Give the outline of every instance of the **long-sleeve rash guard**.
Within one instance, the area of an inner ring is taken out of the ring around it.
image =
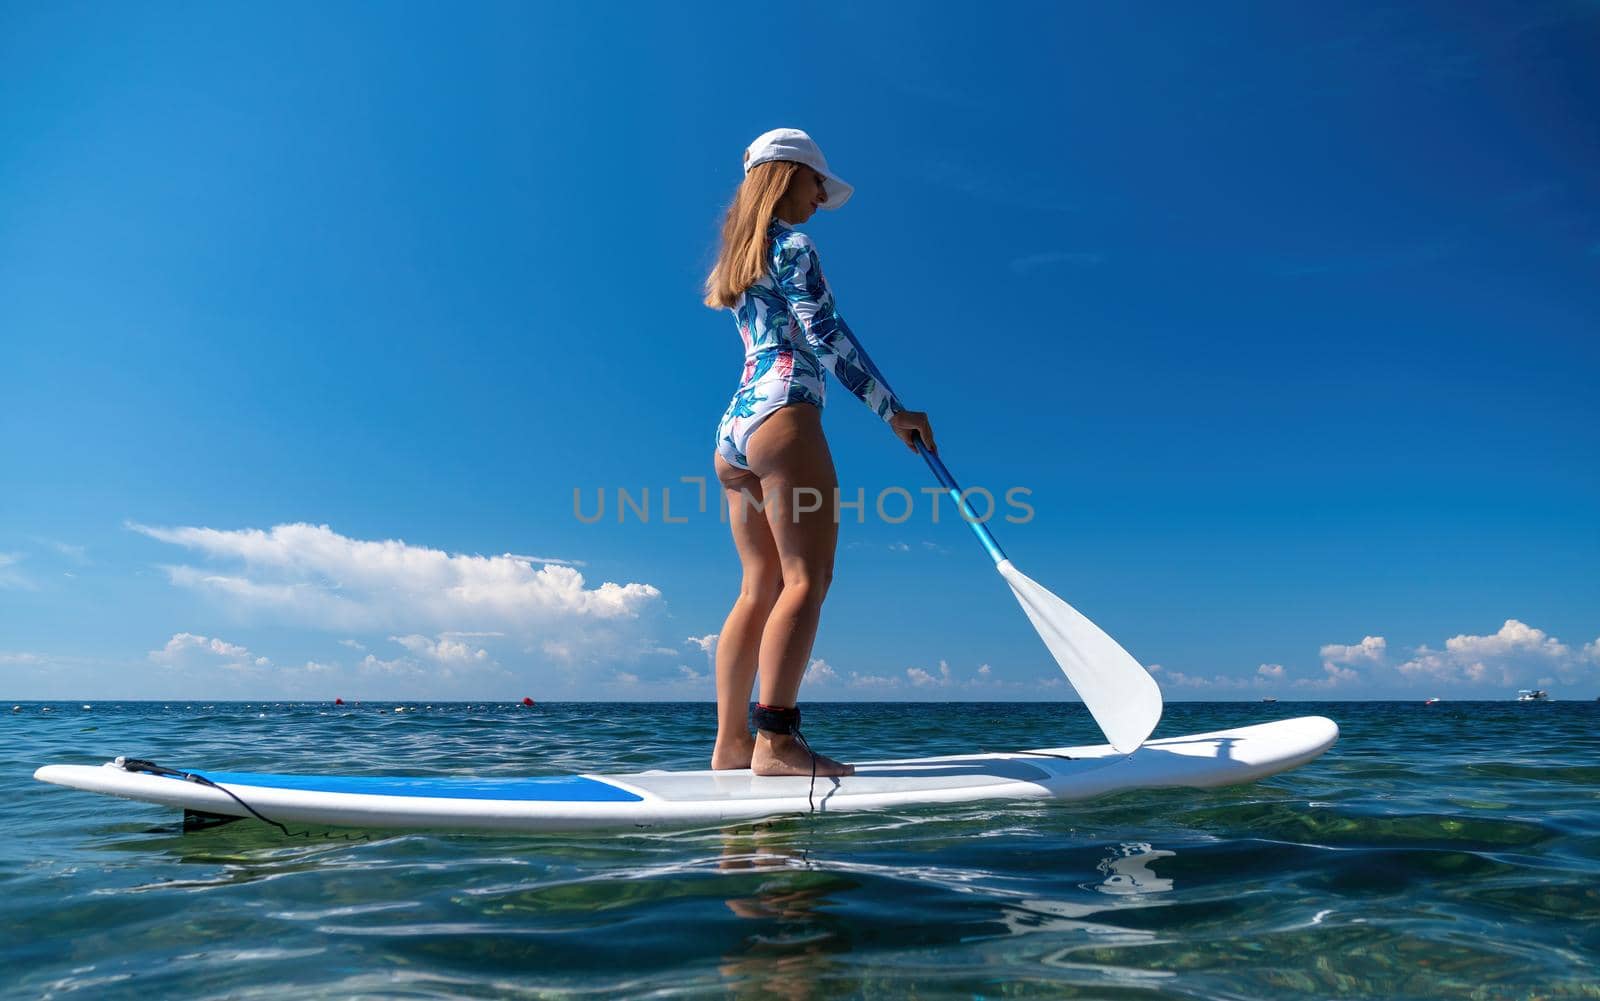
[[[767,233],[770,243],[769,273],[750,286],[732,308],[746,350],[742,381],[717,429],[717,453],[732,465],[749,469],[745,451],[750,436],[773,411],[793,403],[808,403],[822,408],[825,394],[823,367],[885,421],[904,409],[838,312],[810,237],[774,217]]]

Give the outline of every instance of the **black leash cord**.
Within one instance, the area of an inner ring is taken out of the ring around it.
[[[142,759],[119,757],[113,762],[126,771],[151,774],[188,781],[220,791],[232,799],[258,820],[277,828],[287,837],[302,837],[309,840],[312,836],[311,831],[292,832],[283,824],[265,816],[230,790],[218,784],[201,774],[172,768]],[[335,834],[323,832],[322,838],[353,841],[370,839],[367,835]]]
[[[812,814],[817,813],[814,799],[814,792],[817,775],[817,755],[810,747],[808,742],[801,733],[797,724],[792,733],[796,740],[809,755],[812,767],[810,785],[808,789],[808,805]]]

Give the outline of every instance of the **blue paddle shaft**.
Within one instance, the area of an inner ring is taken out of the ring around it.
[[[928,450],[919,435],[914,435],[915,448],[926,462],[936,478],[955,503],[958,510],[996,564],[1007,558],[986,526],[977,516],[963,495],[962,489],[937,455]]]

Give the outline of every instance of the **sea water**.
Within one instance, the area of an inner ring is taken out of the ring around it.
[[[1171,703],[1156,736],[1173,736],[1313,713],[1336,719],[1344,737],[1317,762],[1254,784],[1221,789],[1134,792],[1083,803],[1019,802],[930,807],[684,831],[516,836],[319,832],[292,838],[252,820],[185,835],[176,811],[38,784],[30,776],[41,763],[98,763],[121,753],[199,770],[504,776],[705,767],[715,724],[710,704],[568,704],[20,703],[0,739],[0,996],[11,998],[626,997],[1561,998],[1600,998],[1600,704],[1552,703]],[[806,732],[820,751],[851,760],[1100,742],[1079,704],[856,704],[808,704]]]

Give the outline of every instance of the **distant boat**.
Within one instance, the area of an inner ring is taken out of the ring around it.
[[[1262,703],[1275,703],[1278,701],[1276,697],[1270,696],[1266,696],[1262,698]]]
[[[1519,690],[1517,701],[1522,702],[1543,701],[1547,701],[1549,698],[1548,692],[1541,689],[1534,689],[1532,690]]]
[[[1431,697],[1425,701],[1424,705],[1434,705],[1439,703],[1443,700],[1437,697]]]

